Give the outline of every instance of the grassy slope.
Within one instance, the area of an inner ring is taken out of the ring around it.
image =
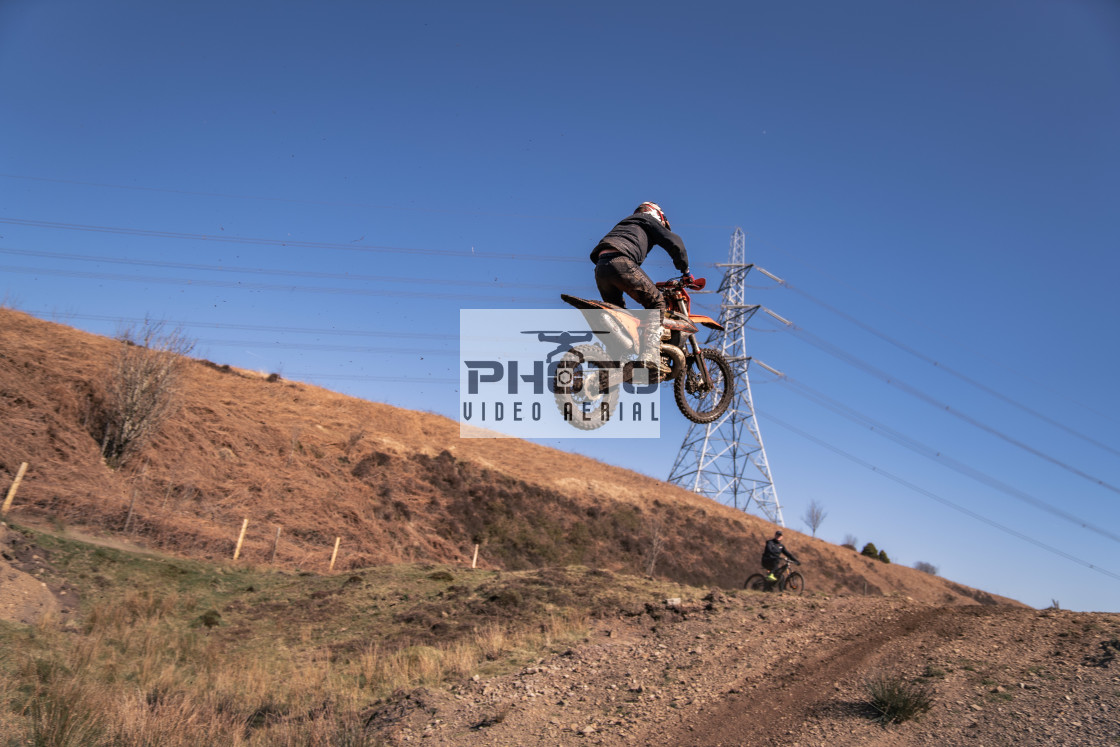
[[[120,343],[0,308],[0,443],[13,445],[0,453],[0,482],[25,460],[33,465],[20,490],[17,513],[119,534],[127,524],[130,539],[189,558],[230,559],[243,518],[251,520],[241,557],[252,564],[269,560],[278,527],[282,529],[277,568],[325,572],[336,536],[342,539],[336,572],[400,562],[469,563],[474,543],[481,543],[480,565],[490,568],[523,569],[577,564],[629,573],[646,571],[656,536],[665,543],[656,563],[656,573],[683,583],[735,587],[755,568],[762,543],[774,528],[769,523],[665,483],[586,458],[511,439],[458,439],[458,424],[441,417],[359,400],[300,383],[277,380],[204,361],[190,361],[180,394],[181,407],[147,449],[129,465],[113,471],[101,462],[99,426],[107,370]],[[828,543],[788,530],[787,541],[803,559],[810,589],[854,593],[899,593],[936,604],[1005,601],[915,571],[872,561]]]
[[[335,576],[283,572],[127,551],[75,541],[55,534],[16,527],[46,560],[43,582],[78,590],[82,603],[64,620],[49,620],[34,628],[0,623],[0,731],[16,743],[93,744],[102,738],[116,744],[270,744],[344,743],[364,733],[363,724],[393,692],[424,686],[453,685],[474,674],[497,674],[581,638],[590,617],[631,609],[640,613],[643,601],[681,594],[681,587],[581,568],[513,572],[469,571],[438,565],[393,564]]]

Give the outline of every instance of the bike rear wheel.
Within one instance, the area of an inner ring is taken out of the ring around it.
[[[755,591],[768,591],[769,583],[762,574],[753,574],[747,578],[744,584],[744,589]]]
[[[804,588],[804,577],[798,572],[792,572],[785,580],[783,584],[783,591],[788,591],[795,594],[800,594]]]
[[[556,371],[556,379],[554,387],[554,398],[561,416],[573,427],[583,430],[594,430],[606,424],[614,414],[619,398],[618,387],[609,386],[605,370],[595,364],[599,362],[610,363],[610,356],[602,346],[591,344],[574,346],[562,357]]]

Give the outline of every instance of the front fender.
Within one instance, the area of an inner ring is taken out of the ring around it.
[[[706,315],[690,314],[689,317],[692,322],[716,330],[725,330],[724,326],[717,321]]]

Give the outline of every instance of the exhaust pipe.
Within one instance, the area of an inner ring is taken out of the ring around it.
[[[663,343],[660,350],[663,358],[669,358],[672,370],[671,376],[662,380],[664,382],[673,381],[680,376],[685,369],[685,353],[679,347],[672,345]]]

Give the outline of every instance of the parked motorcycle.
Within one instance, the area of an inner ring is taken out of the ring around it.
[[[731,366],[721,351],[700,347],[696,337],[700,325],[722,331],[722,324],[707,316],[691,313],[689,290],[702,290],[706,280],[686,275],[656,284],[666,299],[669,308],[664,317],[661,348],[661,362],[670,372],[664,375],[635,364],[638,360],[643,326],[640,320],[625,309],[603,301],[584,299],[565,294],[560,297],[575,308],[589,312],[588,319],[600,342],[577,345],[564,354],[556,370],[555,400],[561,413],[571,413],[576,407],[590,416],[567,419],[575,428],[595,430],[608,422],[618,404],[619,386],[606,384],[609,378],[601,374],[601,363],[624,363],[621,381],[644,383],[672,383],[676,404],[685,417],[698,424],[712,423],[725,413],[733,398],[735,383]],[[600,330],[605,325],[610,329]]]

